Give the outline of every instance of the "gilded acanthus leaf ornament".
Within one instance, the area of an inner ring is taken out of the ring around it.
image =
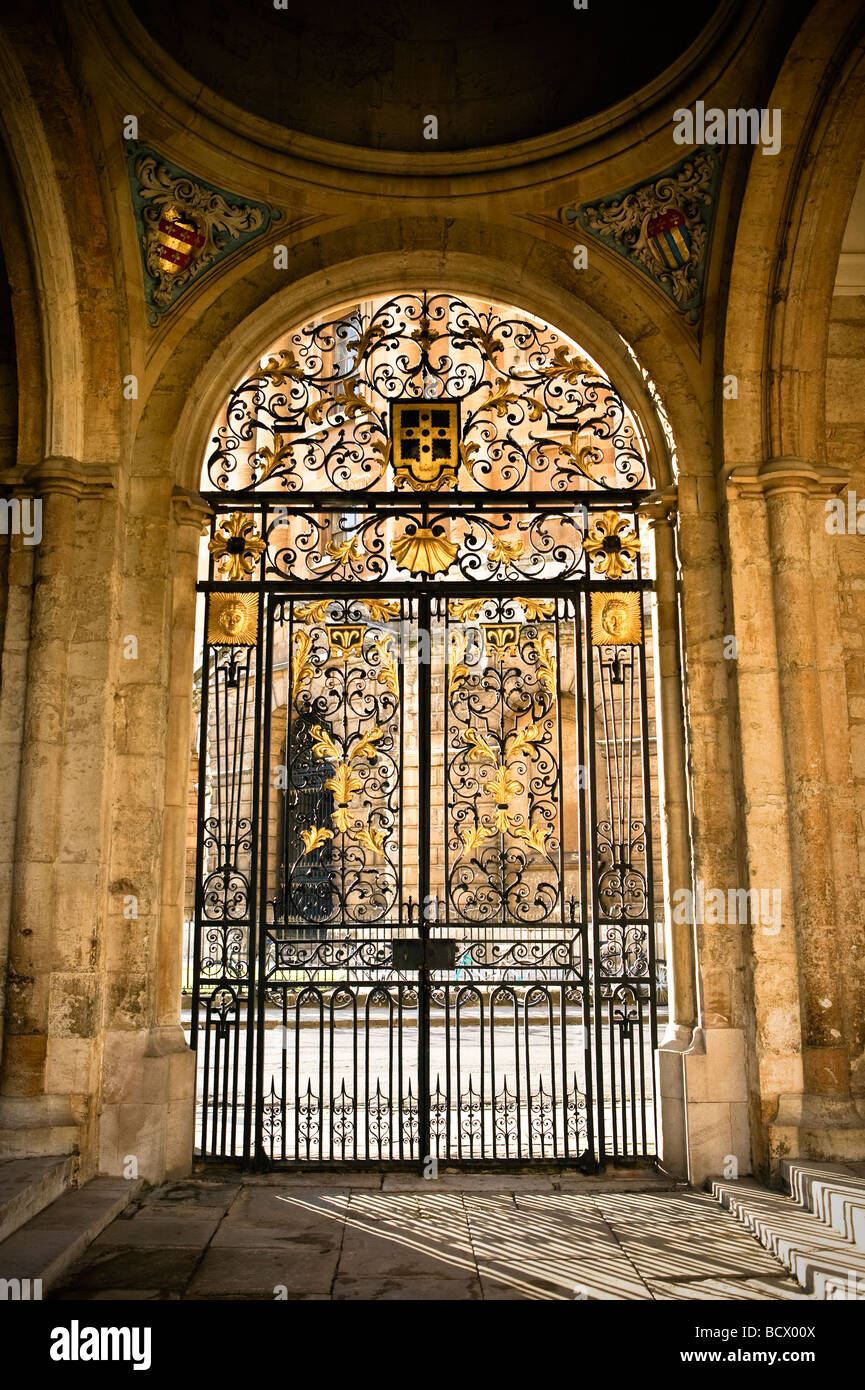
[[[507,564],[520,558],[523,553],[525,546],[524,540],[519,538],[511,540],[503,536],[497,534],[494,538],[489,554],[489,558],[492,563],[500,563]]]
[[[314,640],[311,634],[301,629],[295,632],[291,668],[291,681],[292,701],[295,703],[305,684],[309,682],[315,674],[316,667],[308,658],[313,647]],[[324,756],[319,753],[315,756]]]
[[[314,826],[307,829],[300,829],[300,836],[304,845],[304,854],[309,854],[329,840],[334,838],[333,831],[327,828]]]
[[[323,760],[336,761],[340,760],[340,753],[332,737],[319,725],[315,725],[309,730],[312,741],[312,752],[315,757]]]
[[[339,832],[348,831],[351,819],[348,809],[353,793],[362,789],[362,780],[353,774],[348,763],[343,762],[339,764],[334,775],[325,781],[325,788],[333,792],[336,805],[332,817],[332,822]]]
[[[527,419],[532,422],[542,420],[544,413],[543,408],[539,402],[532,397],[516,392],[507,378],[502,377],[495,383],[491,383],[489,396],[483,403],[483,410],[495,409],[496,415],[500,418],[507,416],[508,405],[521,406],[527,406]]]
[[[353,830],[353,837],[365,848],[379,855],[383,852],[387,837],[385,830],[364,827]]]
[[[548,600],[520,599],[527,622],[531,622],[551,618],[555,611],[555,600]]]
[[[459,629],[452,629],[450,633],[448,661],[448,698],[451,699],[458,681],[469,674],[469,669],[463,659],[465,655],[467,644],[466,635]]]
[[[373,649],[378,657],[377,678],[378,682],[386,687],[395,697],[399,698],[399,679],[397,666],[393,653],[393,638],[389,635],[374,640]]]
[[[468,749],[467,760],[471,763],[477,763],[487,759],[495,763],[497,760],[497,756],[484,734],[476,728],[470,727],[463,731],[462,739]]]
[[[350,762],[360,757],[366,757],[370,760],[374,760],[379,755],[375,745],[383,736],[383,729],[375,728],[361,734],[348,753],[348,758]]]
[[[456,558],[459,549],[457,545],[438,533],[437,529],[417,526],[412,533],[407,533],[391,542],[390,553],[398,567],[413,573],[437,574],[448,570]]]
[[[463,844],[463,853],[469,853],[482,842],[493,837],[493,831],[480,824],[473,826],[464,825],[460,827],[460,834]]]
[[[401,605],[399,600],[383,600],[364,597],[361,601],[367,609],[371,620],[375,622],[385,622],[390,621],[399,616]]]
[[[295,352],[288,349],[266,359],[261,373],[268,378],[274,387],[282,387],[291,382],[302,381],[305,375],[304,367],[298,362]]]
[[[292,446],[290,440],[284,436],[279,436],[272,448],[266,444],[258,450],[258,456],[263,462],[261,467],[255,471],[254,484],[258,485],[269,479],[280,466],[292,463]]]
[[[584,539],[583,547],[597,569],[609,579],[614,580],[631,571],[635,557],[641,551],[641,540],[631,528],[631,518],[620,516],[616,511],[607,511],[593,521],[592,525]]]
[[[215,558],[222,579],[233,581],[246,580],[252,573],[258,559],[267,547],[258,531],[254,517],[238,511],[220,521],[213,537],[209,542],[208,549]]]
[[[523,729],[512,731],[506,737],[507,758],[511,758],[528,754],[536,751],[538,745],[544,741],[544,732],[536,724],[532,724]]]
[[[363,558],[357,536],[351,536],[339,542],[332,540],[326,543],[326,553],[341,564],[348,564],[361,562]]]
[[[476,598],[451,600],[449,604],[449,617],[461,622],[475,622],[487,601],[486,597]]]
[[[320,425],[328,413],[350,420],[372,412],[372,407],[359,392],[356,378],[348,378],[329,396],[323,396],[307,409],[307,419],[311,424]]]
[[[294,611],[297,621],[322,623],[326,618],[328,607],[332,600],[324,599],[314,601],[297,607]]]
[[[555,639],[551,632],[542,632],[534,642],[534,648],[537,656],[536,671],[538,681],[547,691],[551,696],[555,697],[557,682],[557,663]]]
[[[548,380],[554,380],[561,379],[571,385],[576,385],[582,376],[595,374],[595,368],[586,358],[577,354],[570,356],[566,345],[562,344],[554,352],[552,361],[540,369],[540,374]]]
[[[536,825],[534,826],[522,826],[514,828],[512,832],[515,836],[526,841],[532,848],[540,852],[544,851],[545,843],[550,833],[551,827],[547,825]]]

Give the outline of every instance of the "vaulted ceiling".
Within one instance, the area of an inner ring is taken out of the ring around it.
[[[716,0],[693,0],[686,6],[628,5],[602,0],[578,11],[570,0],[376,0],[329,0],[315,4],[287,0],[288,8],[278,10],[264,0],[130,0],[136,16],[161,47],[193,77],[247,111],[303,134],[370,149],[451,151],[493,146],[547,134],[610,108],[634,94],[672,65],[688,48],[718,8]],[[429,113],[438,117],[437,143],[424,140],[423,117]]]

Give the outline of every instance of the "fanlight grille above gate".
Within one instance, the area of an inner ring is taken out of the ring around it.
[[[471,493],[540,490],[556,492],[635,491],[651,487],[645,445],[637,422],[607,377],[572,340],[521,310],[425,290],[353,307],[287,335],[231,393],[205,465],[203,488],[256,494],[379,491]]]

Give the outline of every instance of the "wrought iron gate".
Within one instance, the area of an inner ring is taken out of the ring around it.
[[[653,851],[655,732],[650,693],[650,538],[633,487],[571,485],[568,490],[458,490],[472,424],[463,399],[434,393],[434,297],[424,295],[406,322],[420,325],[423,395],[389,396],[381,452],[388,489],[322,490],[269,495],[257,485],[293,468],[286,397],[272,448],[238,424],[238,399],[229,404],[230,434],[218,433],[210,536],[200,688],[200,768],[192,1039],[198,1055],[198,1145],[201,1155],[268,1164],[569,1162],[589,1167],[612,1156],[651,1156],[655,1142],[653,1063],[656,1034]],[[376,454],[356,350],[352,360],[326,379],[325,405],[293,400],[316,441],[335,429],[344,458],[347,420],[367,421],[362,455]],[[283,378],[306,388],[315,377],[284,356],[244,384],[257,432]],[[590,401],[598,434],[598,384],[584,359],[555,405],[557,417]],[[249,440],[243,484],[226,497],[227,459]],[[376,342],[373,317],[356,321],[353,340]],[[616,448],[634,450],[622,403]],[[537,417],[543,404],[541,376],[527,414]]]

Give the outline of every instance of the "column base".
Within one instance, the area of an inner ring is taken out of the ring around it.
[[[146,1032],[118,1032],[105,1035],[104,1060],[105,1085],[99,1135],[99,1171],[105,1175],[143,1178],[151,1184],[182,1177],[191,1172],[194,1135],[195,1056],[188,1046],[180,1024],[156,1028]]]
[[[86,1125],[77,1121],[69,1096],[41,1096],[32,1097],[0,1097],[0,1159],[10,1158],[79,1155],[83,1148]]]
[[[792,1093],[780,1095],[775,1119],[769,1126],[770,1163],[773,1177],[779,1177],[781,1160],[791,1158],[808,1159],[824,1162],[865,1160],[865,1102],[845,1097],[819,1095],[811,1093]]]

